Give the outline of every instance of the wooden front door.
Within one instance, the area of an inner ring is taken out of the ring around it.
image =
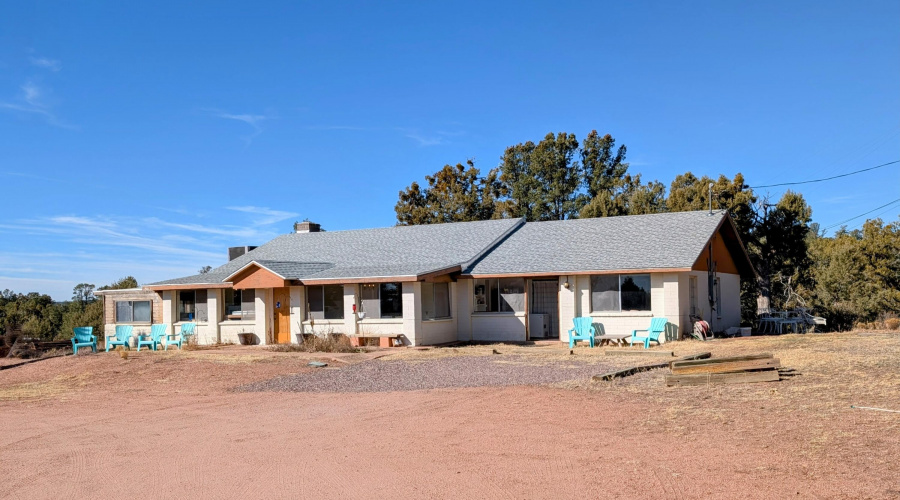
[[[290,343],[290,289],[286,287],[273,289],[274,328],[274,342],[280,344]]]

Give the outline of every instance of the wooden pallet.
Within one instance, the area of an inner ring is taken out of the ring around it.
[[[763,353],[743,356],[699,360],[679,361],[672,362],[672,374],[666,376],[666,386],[687,386],[778,381],[780,378],[778,370],[781,361],[773,357],[771,353]]]
[[[666,385],[670,387],[677,386],[696,386],[741,383],[766,382],[780,381],[780,377],[777,370],[773,369],[769,370],[732,373],[715,373],[680,375],[666,375]]]

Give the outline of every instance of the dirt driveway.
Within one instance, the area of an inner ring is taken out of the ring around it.
[[[745,352],[771,352],[800,374],[775,383],[712,387],[664,388],[662,369],[611,383],[590,383],[589,373],[657,359],[604,356],[601,349],[578,348],[572,356],[562,347],[483,346],[423,351],[404,350],[376,360],[365,354],[344,355],[318,371],[306,366],[310,355],[246,349],[133,354],[126,360],[113,353],[51,359],[0,372],[0,498],[800,498],[898,498],[900,490],[900,414],[852,409],[850,404],[900,409],[900,335],[790,335],[779,337],[674,345],[677,355],[710,349],[717,356]],[[391,377],[415,378],[418,383],[353,390],[368,379]],[[565,365],[570,374],[562,380],[546,367]],[[449,373],[460,383],[445,384]]]

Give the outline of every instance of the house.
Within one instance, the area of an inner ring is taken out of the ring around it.
[[[671,322],[667,340],[678,338],[691,327],[690,315],[703,316],[717,332],[740,324],[740,279],[754,279],[755,272],[728,213],[703,211],[541,222],[512,219],[326,232],[309,222],[295,224],[295,231],[255,248],[245,247],[229,253],[231,261],[207,273],[148,284],[143,289],[161,300],[161,318],[151,319],[176,327],[183,322],[196,322],[200,343],[236,342],[238,333],[253,333],[260,344],[297,342],[298,334],[333,332],[355,337],[398,335],[406,345],[437,344],[454,341],[524,341],[534,339],[568,340],[567,332],[575,316],[591,316],[605,332],[624,332],[648,326],[651,317],[664,316]],[[129,315],[113,316],[120,308],[116,293],[104,297],[115,304],[106,307],[107,332],[123,320],[150,325],[146,316]],[[122,302],[135,300],[123,292]]]

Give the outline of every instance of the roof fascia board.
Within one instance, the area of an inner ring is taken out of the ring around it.
[[[528,277],[572,276],[579,275],[598,275],[646,273],[660,273],[683,272],[691,271],[691,268],[646,268],[642,269],[627,269],[605,270],[558,271],[514,273],[476,274],[463,274],[459,276],[463,278],[480,279],[489,278]]]

